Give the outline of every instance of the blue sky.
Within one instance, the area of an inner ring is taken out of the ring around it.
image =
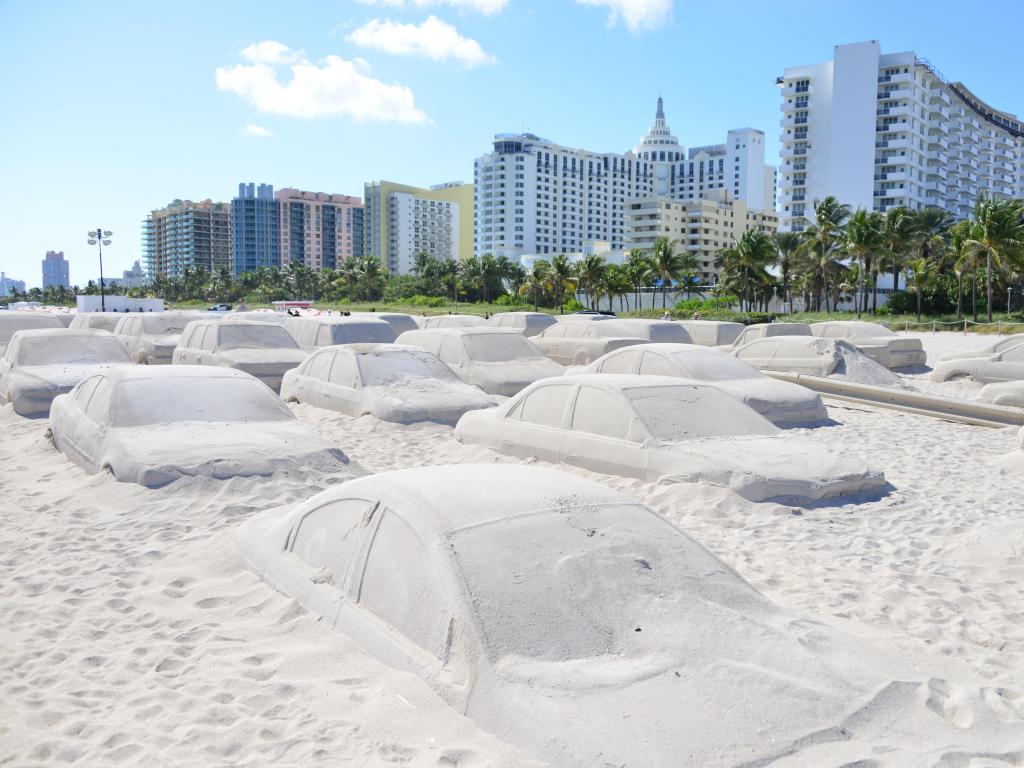
[[[422,185],[457,179],[472,181],[473,158],[487,151],[493,133],[525,129],[568,145],[603,151],[629,150],[649,127],[657,95],[664,95],[669,125],[685,146],[720,142],[729,128],[749,126],[766,130],[770,157],[777,155],[779,99],[773,80],[785,67],[827,60],[834,44],[878,38],[885,53],[913,49],[998,108],[1024,114],[1024,90],[1010,65],[1019,53],[1024,16],[1021,0],[986,0],[971,19],[962,3],[786,0],[771,2],[694,3],[682,0],[376,0],[292,3],[177,0],[173,3],[36,0],[0,0],[0,182],[0,223],[3,227],[0,270],[37,286],[41,260],[47,249],[63,250],[71,262],[72,281],[83,284],[98,274],[95,250],[85,244],[85,232],[99,225],[115,231],[114,243],[105,253],[105,271],[117,275],[141,255],[141,223],[147,212],[176,198],[229,200],[242,180],[361,196],[364,180],[383,179]]]

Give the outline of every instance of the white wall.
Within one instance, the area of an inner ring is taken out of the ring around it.
[[[128,311],[139,312],[164,311],[164,300],[157,298],[148,298],[142,299],[123,296],[111,296],[107,295],[103,303],[107,312],[124,312]],[[101,295],[77,295],[76,300],[78,312],[101,312]]]

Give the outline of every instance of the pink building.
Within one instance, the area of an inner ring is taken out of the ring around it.
[[[304,191],[288,188],[276,191],[275,198],[279,205],[280,227],[280,255],[282,268],[290,264],[301,264],[314,270],[335,269],[346,259],[363,254],[363,205],[360,197]]]

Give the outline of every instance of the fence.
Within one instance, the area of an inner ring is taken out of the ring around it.
[[[877,321],[882,325],[894,331],[930,331],[934,333],[947,327],[951,330],[962,330],[964,335],[968,333],[971,326],[979,328],[975,332],[984,334],[994,332],[998,335],[1004,335],[1004,331],[1009,334],[1024,333],[1024,323],[1017,323],[1006,321],[998,321],[990,323],[972,321],[965,318],[961,321],[931,321],[917,322],[908,320],[899,322],[883,321]]]

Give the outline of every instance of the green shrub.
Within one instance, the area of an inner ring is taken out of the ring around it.
[[[406,303],[415,306],[437,308],[445,306],[448,302],[446,298],[442,297],[419,295],[413,295],[406,300]]]
[[[519,307],[529,306],[529,305],[516,295],[511,293],[505,293],[495,299],[494,304],[498,306]]]
[[[574,312],[585,309],[584,305],[575,298],[570,298],[565,302],[564,307],[564,312]]]

